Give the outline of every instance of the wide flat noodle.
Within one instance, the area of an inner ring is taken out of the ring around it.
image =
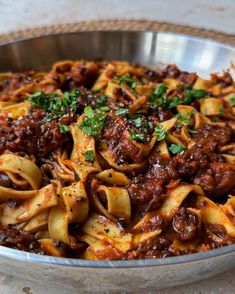
[[[120,218],[126,220],[130,220],[131,214],[131,205],[129,195],[126,189],[117,187],[109,187],[102,185],[101,184],[97,190],[97,192],[104,192],[107,200],[107,205],[108,213],[115,216],[115,217]]]
[[[14,173],[18,175],[29,183],[33,189],[38,189],[40,186],[42,178],[41,172],[39,168],[30,160],[26,158],[22,157],[12,154],[4,154],[0,156],[0,171],[5,172],[10,172]]]
[[[229,219],[221,208],[212,201],[206,197],[202,196],[200,196],[197,201],[197,205],[201,212],[202,220],[202,222],[207,224],[214,225],[220,225],[224,227],[229,236],[234,237],[235,237],[235,227]]]
[[[90,215],[90,216],[83,226],[82,229],[87,234],[100,240],[105,239],[109,240],[110,244],[117,249],[122,252],[126,252],[131,248],[132,242],[132,234],[128,233],[117,224],[113,222],[107,218],[103,216],[94,213]]]
[[[51,184],[47,186],[46,186],[39,190],[38,191],[35,196],[23,202],[23,203],[16,207],[10,207],[10,206],[6,204],[2,204],[0,209],[1,213],[0,220],[3,225],[12,224],[16,224],[27,221],[39,213],[46,209],[57,205],[57,199],[54,186]]]

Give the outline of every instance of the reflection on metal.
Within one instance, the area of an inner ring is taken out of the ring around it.
[[[39,70],[49,69],[51,64],[56,61],[62,59],[78,59],[82,58],[87,59],[101,58],[106,59],[124,60],[145,65],[156,65],[160,63],[174,63],[184,70],[196,72],[203,77],[207,77],[210,72],[216,71],[220,71],[229,67],[231,61],[235,61],[235,48],[211,41],[201,39],[172,33],[140,32],[115,32],[82,32],[49,36],[18,42],[0,47],[0,71],[16,71],[33,68]]]
[[[43,37],[7,45],[0,46],[0,71],[18,71],[27,69],[48,70],[53,62],[63,59],[89,59],[100,58],[112,60],[124,60],[145,65],[156,65],[161,62],[166,63],[176,63],[182,70],[194,71],[205,77],[211,72],[228,68],[231,61],[235,62],[235,48],[204,40],[170,33],[134,32],[86,32]],[[188,283],[218,274],[234,267],[235,261],[235,244],[221,248],[200,253],[154,260],[116,261],[95,261],[43,256],[24,252],[0,246],[0,270],[6,273],[46,284],[52,286],[57,285],[66,293],[71,290],[84,292],[93,291],[105,292],[110,291],[132,292],[144,291]]]

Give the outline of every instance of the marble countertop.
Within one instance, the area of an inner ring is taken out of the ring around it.
[[[71,23],[83,21],[97,20],[118,19],[153,20],[185,25],[189,25],[201,28],[212,29],[230,34],[235,35],[235,0],[193,0],[189,1],[181,0],[147,0],[143,1],[137,0],[133,1],[129,0],[122,1],[116,0],[51,0],[39,0],[35,1],[29,0],[0,0],[0,34],[3,34],[25,29],[64,23]],[[157,294],[187,294],[198,294],[196,293],[211,294],[234,293],[235,285],[235,268],[234,270],[206,280],[188,285],[158,291]],[[59,289],[48,287],[47,286],[0,274],[0,294],[14,294],[18,293],[35,294],[47,293],[54,294],[65,293]]]
[[[127,0],[123,1],[117,0],[53,0],[39,0],[35,1],[29,0],[0,0],[0,34],[33,27],[44,26],[61,23],[71,23],[83,21],[117,19],[137,19],[154,20],[162,22],[169,22],[177,24],[188,25],[208,29],[212,29],[231,34],[235,34],[235,0],[193,0],[189,1],[181,0],[147,0],[143,1],[139,0]]]

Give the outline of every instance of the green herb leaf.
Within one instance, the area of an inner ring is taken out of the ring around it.
[[[218,115],[218,117],[222,117],[222,116],[224,112],[224,108],[222,106],[219,110]]]
[[[116,116],[117,115],[121,115],[126,114],[129,112],[129,109],[121,108],[115,111]]]
[[[110,110],[111,109],[107,106],[103,106],[98,109],[102,112],[109,112]]]
[[[170,148],[169,146],[169,150],[170,150],[172,154],[176,154],[181,153],[185,151],[185,149],[182,144],[171,144]]]
[[[108,99],[105,95],[101,95],[96,99],[97,103],[97,108],[99,108],[107,106]]]
[[[157,141],[161,141],[166,138],[166,137],[168,134],[167,130],[166,129],[165,130],[163,126],[159,124],[159,125],[156,126],[154,132],[154,136],[158,137],[157,138]]]
[[[158,96],[159,97],[160,97],[164,94],[165,94],[168,89],[168,87],[163,83],[161,84],[155,89],[154,94]]]
[[[69,126],[65,125],[60,125],[60,132],[63,133],[69,132],[70,130]]]
[[[191,103],[193,99],[199,99],[204,97],[208,95],[208,92],[206,90],[202,89],[198,89],[196,90],[186,90],[185,93],[185,98],[182,103],[183,104],[187,105]]]
[[[203,89],[196,89],[198,90],[193,90],[191,91],[193,96],[193,98],[198,99],[202,98],[208,95],[208,91],[207,91]]]
[[[87,160],[91,162],[92,164],[95,160],[95,155],[93,151],[94,150],[89,150],[85,152],[84,155],[86,159]]]
[[[89,135],[96,136],[100,135],[101,131],[105,124],[107,115],[105,113],[98,110],[94,111],[90,106],[86,106],[84,109],[84,112],[86,115],[83,120],[81,125],[78,127],[80,128],[87,134]]]
[[[130,76],[129,75],[125,75],[123,76],[119,76],[118,79],[118,84],[120,85],[124,83],[126,83],[133,89],[138,85],[142,84],[141,83]]]
[[[228,102],[231,106],[235,106],[235,95],[231,97],[228,101]]]
[[[179,105],[182,104],[182,101],[179,96],[174,96],[170,101],[169,106],[170,110],[172,108],[174,108]]]
[[[153,94],[148,97],[148,99],[152,104],[149,106],[153,109],[156,109],[157,107],[168,108],[169,104],[169,100],[165,94],[168,88],[164,83],[162,83],[155,89]]]
[[[139,142],[144,142],[145,140],[144,134],[138,133],[133,129],[130,130],[131,136],[129,137],[131,140],[135,140]]]
[[[193,84],[194,83],[191,83],[187,85],[178,85],[177,88],[181,90],[192,90]]]
[[[90,107],[92,106],[86,106],[84,109],[84,113],[86,114],[89,119],[90,117],[90,119],[94,117],[94,112],[92,108]]]
[[[186,114],[182,116],[181,114],[177,114],[176,116],[178,119],[177,127],[180,128],[184,125],[190,125],[190,121],[193,116],[194,115],[196,111],[192,110],[194,111],[191,111],[191,113],[184,113]]]
[[[77,108],[77,99],[81,94],[78,90],[74,90],[70,92],[64,92],[63,97],[62,97],[57,93],[48,93],[38,92],[29,96],[28,99],[32,107],[42,109],[47,112],[51,112],[50,113],[49,121],[51,119],[58,118],[66,114],[67,114],[68,109],[70,109],[74,112],[76,112]]]

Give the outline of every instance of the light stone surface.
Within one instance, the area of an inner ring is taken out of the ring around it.
[[[221,275],[212,278],[208,280],[205,280],[187,285],[151,292],[147,291],[145,292],[136,290],[134,294],[235,294],[235,281],[234,277],[235,273],[235,269],[234,271],[227,272]],[[30,282],[1,274],[0,277],[0,294],[46,294],[44,293],[53,294],[64,294],[65,291],[58,288],[43,286],[34,282]],[[66,292],[70,294],[80,294],[79,289],[74,292]],[[97,290],[99,287],[98,282],[97,284]],[[107,294],[110,292],[105,292]],[[43,283],[43,281],[40,282]]]
[[[0,0],[0,34],[11,32],[24,29],[56,24],[95,20],[120,19],[143,19],[169,22],[178,24],[189,25],[201,28],[213,29],[219,31],[231,34],[235,34],[235,0],[193,0],[189,1],[181,0],[147,0],[143,1],[137,0],[126,0],[124,1],[116,0],[39,0],[35,1],[29,0]],[[201,293],[206,294],[214,294],[235,293],[235,268],[234,270],[206,280],[188,285],[176,287],[168,289],[155,292],[161,294],[197,294]],[[0,294],[39,294],[43,293],[58,294],[65,292],[55,288],[51,289],[46,286],[20,279],[4,275],[0,273]],[[145,291],[147,293],[154,293]]]
[[[233,34],[235,33],[235,0],[193,0],[189,1],[183,0],[125,0],[123,1],[117,0],[39,0],[35,1],[29,0],[0,0],[0,33],[6,33],[13,31],[29,28],[48,25],[62,23],[70,23],[82,21],[116,19],[143,19],[160,21],[164,21],[181,24],[216,30]]]

